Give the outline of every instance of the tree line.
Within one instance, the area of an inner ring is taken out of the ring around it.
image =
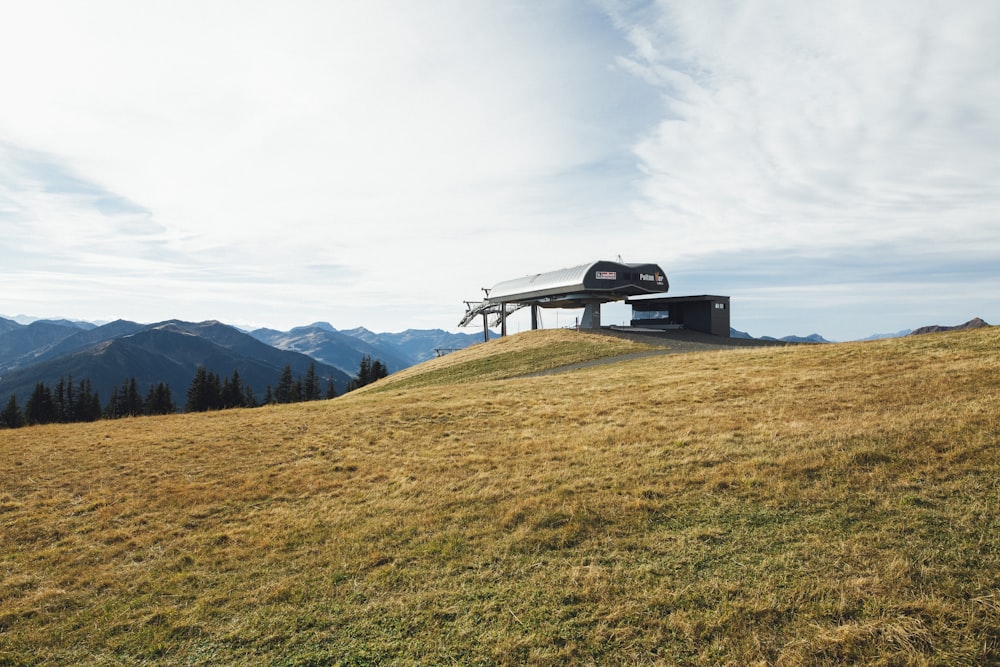
[[[39,381],[22,409],[12,394],[0,414],[0,428],[17,428],[22,426],[53,423],[88,422],[100,419],[115,419],[145,415],[159,415],[179,412],[170,387],[162,382],[150,386],[143,397],[134,378],[123,380],[120,386],[112,388],[108,402],[103,408],[97,392],[93,390],[89,378],[75,383],[72,377],[65,379],[61,377],[53,389]],[[337,396],[332,378],[328,379],[324,388],[312,362],[304,377],[294,377],[290,365],[285,366],[275,387],[267,386],[262,401],[258,401],[251,387],[244,383],[237,369],[229,377],[223,377],[202,367],[198,368],[185,396],[184,412],[196,412],[330,399]],[[348,385],[348,392],[388,375],[387,369],[381,361],[366,355],[362,359],[358,374]]]

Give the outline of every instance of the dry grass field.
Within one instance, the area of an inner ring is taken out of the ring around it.
[[[642,349],[623,342],[570,332],[531,332],[459,352],[330,402],[0,431],[0,665],[98,664],[103,665],[416,665],[610,664],[623,665],[1000,665],[1000,328],[863,343],[746,349],[650,357],[526,379],[524,364],[551,366]]]

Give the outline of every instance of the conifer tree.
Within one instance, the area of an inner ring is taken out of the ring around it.
[[[81,421],[77,412],[77,397],[74,388],[72,375],[70,375],[66,381],[65,396],[65,402],[62,411],[61,419],[65,422],[72,422]],[[61,376],[59,381],[62,382]]]
[[[119,387],[113,387],[109,401],[104,411],[104,418],[115,419],[138,416],[144,414],[144,406],[142,398],[138,390],[136,379],[132,378],[124,379]]]
[[[75,392],[70,393],[71,401],[71,421],[80,422],[88,422],[95,421],[101,417],[101,408],[99,399],[93,391],[91,383],[89,379],[83,379]],[[68,386],[72,386],[72,379],[70,379]]]
[[[334,399],[337,395],[333,379],[329,378],[327,388],[325,396],[326,399]]]
[[[186,395],[187,400],[185,407],[185,412],[199,412],[208,410],[209,401],[208,396],[208,373],[204,367],[199,366]]]
[[[257,407],[258,404],[253,392],[252,388],[248,385],[244,385],[244,392],[242,402],[243,407],[254,408],[252,407]]]
[[[145,403],[146,414],[151,415],[173,414],[177,408],[173,401],[171,391],[168,384],[161,382],[155,386],[151,385],[150,386]]]
[[[4,409],[0,414],[0,428],[18,428],[24,425],[24,416],[16,400],[16,396],[12,394],[9,399]]]
[[[112,387],[108,402],[103,411],[103,417],[107,419],[115,419],[121,417],[118,413],[119,404],[118,391],[117,387]]]
[[[74,383],[72,376],[66,378],[60,377],[52,394],[55,421],[65,423],[93,421],[101,417],[99,398],[95,403],[94,396],[89,379],[82,379],[78,385]]]
[[[303,400],[308,401],[314,401],[318,400],[322,397],[320,384],[316,374],[315,362],[311,362],[306,374],[303,387]]]
[[[352,388],[355,389],[366,385],[370,383],[372,359],[369,355],[364,355],[360,361],[358,374],[352,383]]]
[[[358,374],[350,383],[348,387],[349,391],[368,385],[388,375],[387,367],[379,360],[374,360],[368,355],[364,355],[361,360]]]
[[[100,419],[102,413],[100,400],[98,392],[93,392],[93,394],[89,396],[89,407],[85,408],[85,411],[87,415],[87,421],[95,421]]]
[[[219,375],[213,372],[208,372],[207,377],[206,393],[208,410],[216,410],[222,408],[222,383]]]
[[[54,408],[55,421],[64,423],[71,421],[70,407],[66,399],[65,382],[61,376],[52,393],[52,397]]]
[[[130,416],[138,416],[143,414],[143,402],[137,387],[136,379],[133,377],[127,381],[123,381],[123,393],[125,397],[125,415]]]
[[[274,396],[275,401],[280,404],[291,403],[294,397],[294,381],[290,364],[286,364],[280,377]]]
[[[222,378],[222,384],[220,390],[220,404],[223,409],[227,409],[234,406],[231,405],[232,393],[232,385],[229,377]]]
[[[224,409],[240,407],[244,407],[244,390],[242,382],[237,369],[234,369],[232,377],[224,379],[221,391],[221,407]]]
[[[26,403],[24,416],[26,423],[30,425],[39,424],[46,424],[55,422],[58,418],[55,404],[53,400],[51,390],[43,383],[37,383],[31,396]]]

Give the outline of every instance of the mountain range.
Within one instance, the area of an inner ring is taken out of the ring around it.
[[[931,325],[922,327],[912,331],[910,335],[916,335],[946,331],[951,331],[973,329],[981,328],[991,326],[981,318],[977,317],[962,324],[954,326]]]
[[[142,394],[150,386],[163,382],[171,387],[175,400],[183,405],[185,393],[200,366],[225,378],[238,371],[244,385],[251,387],[260,400],[267,386],[275,387],[285,366],[290,366],[294,375],[304,376],[311,364],[316,363],[315,370],[324,385],[331,379],[338,391],[343,391],[350,379],[349,375],[329,365],[316,362],[305,354],[273,348],[234,328],[214,321],[194,323],[173,320],[149,325],[119,320],[90,330],[71,323],[37,322],[0,333],[0,399],[13,394],[24,402],[39,382],[53,387],[61,378],[90,381],[94,391],[105,401],[123,381],[134,378]]]
[[[869,341],[929,333],[970,329],[991,326],[978,316],[962,324],[951,326],[933,325],[921,327],[915,330],[907,329],[893,333],[887,333],[873,334],[858,341]],[[818,332],[807,336],[799,336],[791,335],[778,338],[767,336],[760,336],[759,340],[779,341],[797,343],[826,343],[833,342],[823,338]],[[730,327],[730,336],[734,338],[754,339],[749,333]]]
[[[224,378],[238,371],[245,386],[250,386],[260,400],[268,386],[275,387],[285,366],[290,366],[294,375],[303,377],[312,363],[323,386],[331,379],[337,392],[343,394],[365,355],[382,361],[392,373],[439,355],[480,342],[480,334],[457,334],[438,329],[405,331],[397,333],[377,333],[361,328],[340,331],[323,321],[285,331],[262,328],[248,332],[216,321],[193,323],[173,320],[147,325],[119,319],[102,325],[68,320],[37,320],[26,324],[0,316],[0,402],[14,393],[23,403],[39,382],[54,386],[60,378],[87,379],[103,401],[124,381],[134,377],[141,392],[161,381],[171,386],[176,401],[180,404],[199,366]],[[976,318],[958,326],[946,327],[937,325],[899,333],[873,335],[870,339],[988,326],[982,319]],[[802,343],[827,343],[818,333],[807,336],[787,336],[777,340]],[[731,329],[732,337],[753,338],[747,332]]]
[[[251,387],[260,400],[268,386],[275,387],[285,366],[290,366],[294,376],[304,376],[312,363],[323,387],[332,379],[338,394],[345,391],[365,355],[382,360],[392,372],[435,356],[435,350],[460,349],[480,340],[479,335],[453,334],[439,330],[409,331],[397,334],[377,334],[362,328],[340,333],[324,322],[283,332],[264,329],[249,332],[215,321],[195,323],[173,320],[147,325],[121,320],[101,325],[63,320],[40,320],[25,324],[0,317],[0,401],[13,394],[23,403],[40,382],[52,387],[62,378],[87,379],[103,401],[124,381],[134,377],[141,392],[162,381],[171,387],[176,402],[183,404],[183,397],[199,366],[224,378],[238,371],[244,385]]]
[[[761,336],[756,340],[778,341],[794,343],[827,343],[832,342],[827,340],[817,333],[806,336],[801,336],[791,335],[780,338],[776,338],[769,336]],[[735,338],[752,340],[756,338],[747,333],[730,327],[730,337]]]
[[[362,327],[339,331],[326,322],[318,322],[307,326],[294,328],[286,332],[269,329],[259,329],[248,332],[254,338],[280,349],[304,353],[317,360],[353,374],[357,371],[361,358],[366,355],[379,359],[385,364],[390,373],[398,371],[452,350],[461,349],[481,341],[481,334],[452,333],[438,329],[424,330],[411,329],[398,333],[374,333]]]

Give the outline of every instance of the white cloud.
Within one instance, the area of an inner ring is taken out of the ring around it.
[[[429,326],[451,326],[480,285],[603,257],[660,262],[687,293],[824,284],[801,258],[831,275],[892,260],[893,276],[861,269],[870,288],[903,275],[942,274],[955,257],[980,267],[998,254],[1000,102],[999,12],[991,2],[765,3],[502,2],[377,0],[266,2],[41,1],[6,5],[0,35],[0,74],[0,225],[0,256],[10,285],[26,312],[54,309],[74,317],[208,318],[282,326],[327,318],[338,326],[402,329],[417,319]],[[770,302],[764,316],[779,324],[786,314]],[[987,279],[960,272],[951,281]]]
[[[110,3],[57,5],[65,20],[51,25],[52,6],[34,4],[21,10],[35,15],[10,22],[8,52],[36,62],[19,80],[4,82],[16,99],[35,94],[32,103],[6,115],[4,123],[24,144],[64,156],[73,167],[189,231],[226,238],[233,229],[265,234],[283,219],[313,231],[333,222],[367,222],[391,209],[445,208],[445,196],[509,179],[531,180],[595,158],[603,148],[585,143],[573,128],[576,89],[560,96],[559,79],[584,46],[574,45],[572,54],[560,54],[549,24],[534,34],[520,22],[529,20],[525,9],[473,8],[466,3],[435,3],[433,10],[410,3],[366,2],[339,3],[247,3]]]
[[[1000,15],[994,3],[839,3],[793,2],[757,4],[663,2],[655,24],[632,27],[632,66],[664,91],[666,119],[636,146],[647,175],[639,215],[688,247],[738,249],[784,248],[791,251],[896,242],[907,247],[918,241],[940,244],[942,225],[962,234],[988,237],[998,250],[996,185],[1000,182],[1000,164],[994,158],[1000,143],[1000,80],[996,75],[1000,52],[995,37]]]
[[[101,238],[115,239],[120,255],[171,252],[188,264],[224,262],[228,272],[286,282],[302,263],[353,267],[358,283],[346,286],[334,279],[326,294],[330,302],[350,301],[358,291],[385,295],[400,289],[400,273],[415,276],[406,286],[420,291],[410,299],[454,298],[438,272],[424,269],[452,261],[464,267],[483,261],[478,248],[488,236],[501,257],[546,237],[546,224],[566,225],[573,206],[605,204],[577,194],[581,174],[615,154],[625,155],[632,119],[617,112],[624,98],[603,93],[635,86],[614,77],[605,42],[619,38],[599,24],[595,40],[579,39],[600,14],[572,3],[428,4],[367,1],[332,3],[225,3],[41,2],[13,6],[0,30],[0,59],[24,64],[0,74],[5,97],[19,102],[0,109],[0,138],[15,149],[33,153],[93,187],[85,196],[33,195],[13,185],[19,220],[30,220],[34,238],[58,238],[62,257]],[[97,191],[105,202],[132,202],[148,214],[141,230],[93,211]],[[155,228],[156,244],[140,236]],[[106,270],[117,270],[111,255]]]

